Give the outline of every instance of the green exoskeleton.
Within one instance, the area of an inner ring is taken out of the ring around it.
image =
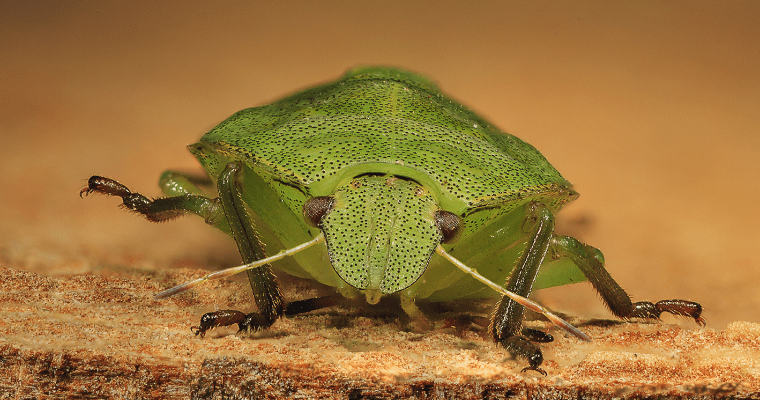
[[[332,296],[285,303],[276,278],[267,262],[291,275],[315,279],[349,298],[362,296],[372,305],[385,295],[397,294],[405,311],[415,319],[425,321],[414,300],[449,301],[462,298],[502,296],[493,312],[487,334],[514,355],[528,359],[527,369],[541,372],[542,352],[534,342],[552,340],[550,335],[521,327],[525,305],[540,312],[582,338],[586,336],[526,298],[533,290],[589,280],[615,316],[625,319],[635,318],[656,319],[664,312],[691,317],[702,326],[701,305],[690,301],[633,302],[605,270],[602,252],[573,238],[554,234],[554,216],[564,204],[578,197],[569,184],[534,147],[491,126],[488,122],[444,95],[427,79],[403,70],[381,67],[362,67],[349,72],[339,80],[298,93],[269,105],[238,111],[189,147],[216,185],[217,193],[210,197],[187,177],[170,171],[163,174],[159,183],[166,197],[151,200],[111,179],[93,176],[82,194],[97,193],[121,197],[125,206],[153,221],[164,221],[188,213],[199,215],[209,224],[233,236],[246,266],[211,275],[216,277],[247,270],[258,312],[218,311],[204,315],[199,326],[193,328],[200,336],[213,327],[237,323],[241,330],[267,328],[283,315],[303,312],[335,304]],[[195,281],[158,295],[164,297],[194,286]]]

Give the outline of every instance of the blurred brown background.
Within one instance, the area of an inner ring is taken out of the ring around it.
[[[562,229],[603,250],[610,273],[637,299],[687,298],[703,302],[709,327],[721,328],[733,320],[759,321],[760,298],[758,265],[760,176],[760,3],[675,1],[608,2],[544,1],[523,2],[401,1],[365,2],[337,1],[305,2],[77,2],[3,1],[0,12],[0,264],[48,275],[92,273],[103,265],[130,263],[140,268],[168,268],[186,263],[232,265],[238,261],[234,243],[195,218],[164,224],[151,224],[117,209],[118,200],[99,198],[78,199],[78,192],[92,173],[110,176],[147,195],[158,195],[157,178],[165,168],[195,170],[198,166],[184,147],[238,109],[264,104],[304,87],[336,78],[348,68],[360,64],[387,64],[405,67],[432,77],[448,93],[503,128],[534,145],[574,184],[582,197],[560,214]],[[587,283],[543,291],[539,297],[548,306],[578,315],[609,316]]]

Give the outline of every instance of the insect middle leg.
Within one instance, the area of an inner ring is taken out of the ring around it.
[[[182,195],[154,199],[150,199],[139,193],[133,192],[124,185],[112,179],[99,176],[91,176],[88,181],[88,185],[80,191],[80,197],[94,193],[122,197],[123,207],[130,211],[141,214],[151,222],[164,222],[191,213],[201,216],[208,223],[224,231],[230,233],[222,210],[217,199],[212,199],[201,195],[199,191],[185,190]]]

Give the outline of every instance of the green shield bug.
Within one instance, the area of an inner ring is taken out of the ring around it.
[[[614,315],[621,318],[657,319],[664,312],[690,317],[703,326],[702,307],[695,302],[680,300],[634,303],[604,269],[602,252],[575,239],[554,234],[554,214],[578,194],[533,146],[497,129],[461,105],[444,96],[431,81],[407,71],[382,67],[362,67],[349,72],[339,80],[292,95],[272,104],[238,111],[189,147],[216,185],[217,193],[210,197],[186,176],[168,171],[159,180],[165,197],[151,200],[112,179],[93,176],[80,194],[97,193],[122,197],[124,206],[154,221],[164,221],[190,212],[204,218],[207,223],[233,236],[246,265],[218,272],[156,295],[159,299],[189,289],[201,281],[247,271],[259,312],[219,311],[205,314],[193,332],[202,336],[210,328],[237,323],[241,330],[268,328],[282,314],[295,314],[335,304],[335,295],[285,303],[269,263],[292,275],[315,279],[347,297],[363,296],[372,305],[383,295],[398,294],[403,308],[414,319],[425,321],[414,299],[446,300],[502,295],[492,314],[488,335],[514,355],[528,359],[527,369],[542,372],[543,355],[535,342],[552,340],[550,335],[521,327],[525,306],[545,314],[555,323],[584,339],[586,335],[526,298],[532,290],[589,280]],[[266,250],[280,253],[268,258]]]

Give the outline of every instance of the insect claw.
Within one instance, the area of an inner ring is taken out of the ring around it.
[[[541,368],[536,366],[527,366],[521,370],[521,372],[525,372],[530,370],[535,371],[542,374],[542,375],[546,377],[547,376],[547,372]]]
[[[197,336],[200,334],[201,338],[204,338],[205,336],[205,332],[206,330],[201,328],[201,326],[191,326],[190,330]]]
[[[202,316],[199,326],[193,326],[189,329],[197,336],[200,334],[201,338],[205,337],[205,332],[220,326],[227,326],[235,323],[239,323],[245,319],[246,315],[239,311],[233,310],[219,310],[213,312],[207,313]]]
[[[83,195],[88,196],[92,191],[93,190],[88,187],[84,187],[86,188],[81,189],[79,194],[80,198],[84,199],[83,198]]]

